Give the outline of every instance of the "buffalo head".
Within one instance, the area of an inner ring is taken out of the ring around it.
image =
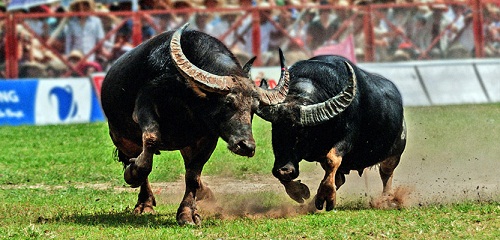
[[[261,106],[269,106],[277,104],[283,101],[287,95],[288,89],[289,74],[287,70],[284,66],[284,59],[283,54],[280,49],[280,58],[282,67],[281,76],[277,87],[271,90],[267,90],[256,87],[249,75],[250,69],[255,58],[253,58],[240,69],[242,73],[236,72],[233,75],[223,76],[208,72],[194,65],[184,54],[181,45],[181,37],[188,24],[186,24],[173,34],[170,44],[170,50],[172,59],[176,67],[199,97],[206,99],[207,104],[204,109],[206,120],[211,123],[217,133],[222,139],[228,143],[229,150],[239,155],[252,157],[255,152],[255,142],[252,135],[251,124],[253,113]]]
[[[299,162],[310,154],[309,145],[314,141],[315,136],[319,135],[322,130],[318,125],[322,124],[333,119],[347,108],[355,98],[357,85],[356,76],[352,67],[346,61],[345,64],[349,71],[349,82],[340,93],[333,97],[322,102],[309,105],[305,105],[298,103],[290,96],[283,102],[272,106],[261,107],[257,113],[261,117],[266,120],[272,122],[272,138],[275,161],[272,172],[274,176],[283,182],[289,182],[298,177],[299,173]]]

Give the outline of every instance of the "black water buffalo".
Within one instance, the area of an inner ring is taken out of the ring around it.
[[[338,56],[320,56],[298,62],[290,67],[290,85],[288,95],[282,104],[261,108],[257,114],[272,123],[272,142],[275,159],[272,174],[279,179],[292,199],[302,202],[309,197],[309,188],[298,181],[292,181],[299,176],[299,162],[303,159],[312,162],[319,162],[325,171],[325,175],[319,186],[315,201],[315,207],[321,211],[325,202],[327,212],[334,208],[337,190],[345,181],[345,175],[352,170],[357,170],[361,176],[364,169],[380,163],[379,171],[383,184],[383,194],[390,194],[393,172],[399,162],[406,143],[406,133],[401,95],[393,83],[380,75],[369,73],[355,66],[345,58]]]
[[[249,78],[249,72],[253,59],[242,68],[235,57],[220,41],[202,32],[185,30],[186,25],[176,31],[163,33],[138,46],[121,57],[108,72],[103,82],[101,98],[102,106],[108,121],[110,136],[117,149],[118,158],[125,165],[124,180],[133,187],[141,187],[134,213],[152,212],[156,203],[147,177],[152,170],[153,154],[159,154],[159,150],[180,150],[183,157],[186,171],[185,177],[186,191],[177,213],[178,224],[199,224],[201,221],[196,208],[196,201],[212,197],[212,192],[200,179],[202,169],[214,150],[219,137],[228,143],[229,150],[239,155],[253,157],[255,150],[255,142],[252,134],[251,123],[253,114],[259,106],[276,104],[284,100],[288,87],[288,71],[282,66],[282,75],[278,87],[270,91],[257,88]],[[283,55],[280,50],[281,63],[284,67]]]

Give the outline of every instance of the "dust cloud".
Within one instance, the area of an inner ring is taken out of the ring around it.
[[[410,206],[411,198],[410,198],[412,190],[410,187],[399,186],[394,190],[392,194],[385,195],[383,194],[377,197],[372,197],[370,203],[370,207],[378,209],[399,209],[404,208]]]
[[[272,196],[276,199],[269,199],[270,196],[265,194],[253,194],[240,196],[234,195],[226,195],[218,197],[216,201],[201,201],[197,202],[199,210],[204,218],[226,219],[247,218],[253,219],[266,218],[283,218],[300,215],[303,215],[316,212],[316,210],[313,203],[298,204],[284,198],[276,196]],[[276,201],[280,201],[280,203],[276,203]]]

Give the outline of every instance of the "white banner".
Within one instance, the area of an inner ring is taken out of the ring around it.
[[[45,79],[40,81],[37,89],[35,103],[35,124],[39,125],[46,124],[77,123],[89,122],[91,117],[92,107],[92,92],[93,90],[91,84],[87,78],[70,78],[66,79]]]

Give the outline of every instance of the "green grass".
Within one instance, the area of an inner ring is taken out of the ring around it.
[[[494,239],[500,236],[500,203],[474,203],[468,202],[450,205],[439,205],[398,210],[379,210],[363,208],[345,208],[341,206],[334,211],[277,218],[267,217],[241,217],[230,220],[211,215],[205,216],[202,227],[179,227],[175,221],[176,206],[161,202],[157,208],[158,213],[154,215],[135,216],[130,214],[131,204],[135,199],[135,193],[127,192],[117,192],[109,189],[101,190],[69,188],[55,190],[37,189],[12,189],[2,191],[2,203],[0,207],[2,222],[0,229],[0,238],[81,239],[138,239],[146,237],[150,239],[332,239],[345,239],[349,238],[362,239],[370,238],[431,239],[443,238],[448,239]],[[265,198],[271,198],[270,194]]]
[[[55,126],[38,126],[0,127],[0,146],[5,150],[0,156],[0,168],[5,170],[0,173],[0,184],[35,184],[40,183],[53,185],[80,182],[108,182],[119,183],[123,168],[113,157],[114,147],[109,137],[106,123],[93,123],[91,124],[59,125]],[[254,129],[258,150],[255,157],[251,159],[236,155],[227,150],[226,143],[220,139],[216,150],[204,169],[204,174],[232,177],[241,177],[248,173],[257,174],[268,174],[272,165],[273,157],[270,146],[271,132],[265,129],[270,128],[270,124],[258,118]],[[178,151],[166,151],[155,157],[154,168],[151,178],[152,181],[170,181],[179,179],[184,172],[182,157]]]
[[[228,218],[212,213],[203,214],[204,219],[202,227],[179,227],[175,221],[175,214],[180,198],[156,194],[158,202],[157,215],[135,216],[131,214],[137,198],[137,191],[118,191],[113,188],[124,186],[122,165],[113,158],[113,148],[105,123],[71,125],[0,127],[0,238],[19,239],[35,238],[42,239],[137,239],[147,237],[153,239],[352,239],[380,238],[421,239],[494,239],[500,237],[500,203],[495,201],[479,202],[464,201],[454,204],[436,204],[397,210],[379,210],[368,208],[364,202],[343,202],[332,212],[321,212],[313,214],[278,214],[279,217],[253,215]],[[408,146],[402,161],[433,161],[433,168],[438,168],[450,161],[465,161],[472,158],[500,161],[500,104],[435,107],[414,107],[404,109],[408,127]],[[225,142],[220,141],[214,153],[204,169],[203,174],[244,179],[248,176],[261,175],[270,175],[273,161],[270,124],[256,117],[254,121],[254,133],[257,144],[257,152],[254,158],[241,157],[227,151]],[[154,169],[150,176],[151,182],[166,182],[180,179],[184,172],[182,159],[177,150],[155,156]],[[262,208],[279,208],[287,199],[282,199],[282,193],[268,193],[264,192],[232,197],[242,199],[223,207],[243,208],[257,200]],[[104,187],[95,187],[101,183]]]

